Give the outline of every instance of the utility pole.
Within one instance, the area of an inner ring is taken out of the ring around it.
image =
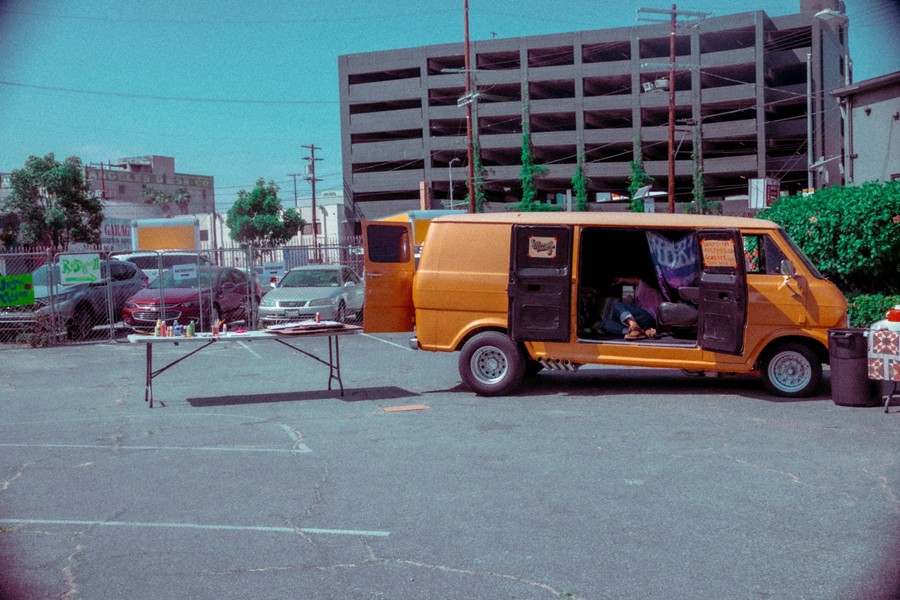
[[[637,13],[645,13],[668,14],[670,29],[669,35],[670,39],[669,50],[669,93],[668,116],[668,209],[669,213],[675,213],[675,203],[674,199],[675,191],[675,96],[676,40],[677,18],[680,15],[703,18],[709,15],[706,13],[687,11],[677,11],[676,4],[672,4],[671,10],[640,8]]]
[[[472,85],[470,59],[469,34],[468,0],[464,0],[464,58],[465,80],[465,97],[469,99],[466,105],[467,147],[468,177],[469,213],[476,213],[476,202],[474,188],[474,163],[473,130]]]
[[[311,203],[313,241],[314,255],[317,262],[319,257],[317,235],[316,202],[316,182],[320,180],[315,177],[315,163],[321,159],[315,159],[315,150],[322,149],[313,145],[302,145],[302,147],[310,150],[310,156],[303,158],[309,162],[308,168],[308,173],[305,179],[311,183]]]
[[[294,207],[296,211],[299,207],[298,204],[297,181],[297,176],[303,176],[300,174],[292,173],[287,175],[293,177],[294,191]]]

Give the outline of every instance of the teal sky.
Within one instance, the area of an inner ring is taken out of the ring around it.
[[[241,188],[250,189],[259,177],[279,183],[284,198],[294,195],[291,174],[304,172],[305,145],[316,144],[318,191],[342,188],[337,57],[344,54],[463,41],[463,0],[236,1],[136,0],[0,0],[0,172],[21,168],[28,156],[52,152],[60,159],[74,154],[89,164],[148,154],[174,156],[178,172],[215,176],[217,207],[225,211]],[[470,35],[473,40],[639,25],[637,8],[669,9],[672,3],[655,0],[578,0],[539,3],[535,0],[469,0]],[[845,0],[850,21],[850,49],[856,81],[900,70],[900,3],[896,0]],[[683,0],[677,9],[709,12],[713,16],[760,9],[773,16],[799,12],[800,0],[756,0],[749,3],[706,0]],[[300,195],[309,194],[309,184],[302,180],[297,183]]]

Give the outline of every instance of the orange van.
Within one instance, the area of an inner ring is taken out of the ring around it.
[[[417,266],[410,223],[374,221],[363,223],[366,282],[365,332],[414,332],[410,346],[427,351],[460,352],[459,371],[464,384],[480,395],[502,395],[516,391],[526,376],[544,369],[577,370],[581,365],[598,364],[680,369],[685,371],[760,375],[766,388],[779,396],[802,397],[816,393],[822,380],[823,364],[828,362],[828,328],[847,327],[847,303],[837,287],[822,277],[777,223],[750,218],[642,213],[510,213],[443,216],[431,221]],[[641,281],[660,301],[651,308],[656,320],[648,335],[625,335],[606,326],[623,292],[622,281]]]

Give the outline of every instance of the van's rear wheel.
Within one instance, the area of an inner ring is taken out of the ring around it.
[[[505,395],[512,392],[520,386],[525,374],[525,358],[519,347],[504,334],[497,332],[485,332],[472,337],[463,347],[459,361],[460,375],[465,385],[480,395],[487,396]]]
[[[821,385],[822,377],[822,365],[814,351],[802,344],[796,343],[783,343],[767,352],[762,362],[762,371],[763,383],[768,390],[779,396],[792,398],[807,397],[815,393]]]

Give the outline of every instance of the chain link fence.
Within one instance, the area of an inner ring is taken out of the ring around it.
[[[312,265],[331,265],[348,267],[360,278],[354,291],[362,294],[363,257],[360,240],[352,239],[349,243],[257,248],[225,248],[197,251],[143,251],[110,253],[93,249],[57,253],[50,250],[9,252],[0,253],[0,349],[22,345],[41,346],[93,342],[123,341],[129,333],[152,333],[159,322],[188,326],[192,321],[197,330],[208,331],[213,324],[226,323],[231,328],[256,329],[260,327],[259,308],[264,297],[290,269]],[[348,322],[361,322],[362,308],[344,318]]]

